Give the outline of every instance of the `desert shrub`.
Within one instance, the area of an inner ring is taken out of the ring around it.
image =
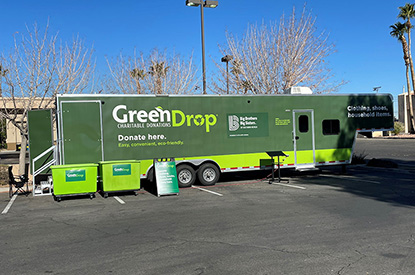
[[[404,124],[400,122],[394,122],[394,130],[391,132],[395,135],[397,135],[403,132],[404,132]]]
[[[353,153],[352,160],[351,164],[366,164],[366,160],[365,160],[368,154],[367,154],[363,151],[362,153],[358,154]]]

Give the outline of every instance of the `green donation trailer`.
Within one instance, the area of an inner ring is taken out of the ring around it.
[[[57,144],[57,162],[61,165],[85,163],[97,163],[101,161],[138,160],[141,164],[140,178],[154,178],[153,159],[174,157],[176,162],[179,187],[191,186],[197,180],[204,185],[212,185],[217,183],[220,173],[270,168],[271,161],[266,151],[282,151],[289,156],[281,160],[281,168],[305,169],[328,165],[342,165],[351,163],[353,148],[358,131],[384,131],[393,129],[393,102],[390,94],[332,94],[326,95],[131,95],[59,95],[56,100]]]

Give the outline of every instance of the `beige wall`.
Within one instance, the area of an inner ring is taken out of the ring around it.
[[[6,127],[6,138],[7,150],[16,150],[16,146],[21,143],[21,138],[20,131],[12,124],[7,122]],[[20,109],[24,108],[25,104],[25,101],[29,99],[25,98],[19,99],[15,98],[14,102],[12,99],[8,98],[1,98],[0,96],[0,108],[4,110],[5,109],[10,110],[8,111],[15,109]],[[43,105],[50,100],[49,98],[48,98],[43,101],[43,104],[41,99],[36,99],[32,105],[33,106],[38,106],[42,104]],[[47,106],[47,108],[54,108],[54,104],[50,106]]]
[[[20,132],[13,124],[9,123],[7,123],[6,129],[6,133],[7,139],[6,137],[7,150],[16,150],[16,145],[21,143],[21,137]]]

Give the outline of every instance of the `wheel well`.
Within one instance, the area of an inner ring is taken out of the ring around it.
[[[193,160],[186,161],[188,160],[181,161],[175,165],[179,166],[181,164],[186,164],[190,166],[197,172],[198,169],[204,164],[209,163],[216,166],[219,170],[220,171],[221,171],[220,167],[215,161],[208,159],[200,159],[198,160],[191,161]]]
[[[215,165],[219,170],[221,172],[220,166],[214,161],[209,159],[198,159],[196,160],[183,160],[179,161],[176,163],[176,167],[180,166],[181,165],[188,165],[192,167],[195,171],[195,172],[204,164],[209,163]],[[154,165],[151,165],[148,169],[146,175],[147,180],[150,175],[154,175]]]
[[[154,165],[151,165],[147,170],[145,178],[149,180],[151,180],[150,177],[154,177]]]
[[[179,161],[181,162],[176,163],[176,167],[179,167],[181,165],[187,165],[191,167],[196,171],[198,168],[198,166],[191,162],[183,161]]]
[[[207,160],[209,161],[206,161],[200,164],[200,166],[207,163],[211,164],[217,167],[220,173],[221,171],[220,166],[215,162],[211,160]]]

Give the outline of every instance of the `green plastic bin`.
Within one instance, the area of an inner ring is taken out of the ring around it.
[[[137,195],[137,191],[141,188],[140,183],[140,173],[141,169],[140,165],[140,161],[132,160],[125,160],[121,161],[105,161],[99,162],[99,168],[101,180],[101,185],[100,186],[105,198],[110,193],[115,192],[134,191],[135,195]]]
[[[89,194],[92,199],[97,190],[97,184],[98,164],[74,164],[72,165],[61,165],[51,166],[52,171],[53,187],[53,193],[56,199],[60,202],[60,198],[64,196],[79,195]]]

